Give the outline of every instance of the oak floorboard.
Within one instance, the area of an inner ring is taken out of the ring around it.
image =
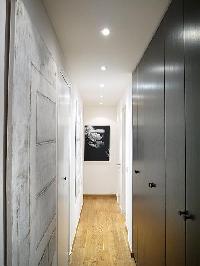
[[[84,199],[84,203],[79,225],[73,247],[72,253],[70,257],[70,266],[113,266],[135,266],[132,257],[131,259],[124,218],[121,213],[115,196],[86,196]]]

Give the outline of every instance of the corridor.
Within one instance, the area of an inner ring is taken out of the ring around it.
[[[70,260],[70,266],[75,266],[82,265],[89,266],[93,265],[108,266],[136,266],[131,258],[127,238],[127,231],[126,231],[124,218],[121,213],[115,196],[84,196],[84,203],[78,228]]]
[[[200,180],[199,176],[200,154],[200,16],[200,1],[189,0],[0,0],[0,266],[200,266]]]

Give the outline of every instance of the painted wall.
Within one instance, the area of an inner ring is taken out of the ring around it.
[[[3,210],[3,202],[4,204],[3,195],[3,188],[4,184],[3,179],[3,153],[4,133],[4,61],[5,41],[5,30],[6,10],[6,1],[4,0],[0,0],[0,33],[1,31],[0,38],[0,237],[0,265],[3,265],[4,248],[3,245],[4,241],[3,234],[3,219],[4,215]]]
[[[118,173],[119,175],[119,180],[118,201],[122,210],[122,205],[125,206],[125,214],[126,224],[128,231],[128,239],[130,247],[131,249],[132,245],[132,93],[131,89],[128,89],[122,98],[122,99],[119,104],[117,110],[118,122],[118,126],[120,134],[120,138],[119,161],[121,166],[122,164],[122,125],[123,127],[122,116],[123,108],[125,108],[126,112],[125,117],[126,115],[125,121],[126,119],[126,141],[125,148],[126,152],[125,157],[125,179],[126,177],[125,184],[126,184],[125,191],[126,195],[125,197],[126,199],[124,203],[123,200],[124,198],[122,194],[123,193],[122,189],[123,175],[121,167],[120,168]]]
[[[119,143],[117,137],[117,109],[114,107],[104,107],[98,106],[100,107],[84,107],[84,125],[111,125],[110,148],[110,162],[98,162],[92,161],[88,162],[84,162],[84,194],[116,194],[118,190],[117,162],[117,152]]]

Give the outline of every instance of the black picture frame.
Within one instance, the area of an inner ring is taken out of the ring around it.
[[[84,157],[84,161],[109,161],[110,159],[110,126],[97,126],[85,125],[85,144]]]

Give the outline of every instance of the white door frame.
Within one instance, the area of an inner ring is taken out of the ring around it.
[[[122,194],[122,200],[121,205],[123,214],[126,215],[126,106],[125,104],[122,108],[122,124],[121,122],[122,128],[121,134],[122,139],[121,144],[122,145],[121,152],[121,176]]]
[[[12,0],[0,0],[0,30],[1,34],[0,41],[0,237],[0,265],[7,265],[7,203],[6,188],[7,182],[7,139],[8,103],[8,96],[9,76],[13,76],[9,72],[11,57],[10,58],[11,51],[10,47],[11,31],[11,4],[12,6],[12,10],[15,5]]]
[[[57,264],[61,266],[66,266],[69,264],[70,242],[70,182],[71,176],[70,172],[71,166],[70,168],[71,149],[70,140],[71,126],[70,122],[71,112],[71,89],[62,72],[60,72],[58,77],[57,96]]]
[[[4,143],[5,137],[5,103],[4,105],[5,99],[5,52],[5,40],[6,18],[6,1],[2,0],[0,0],[0,30],[1,34],[0,43],[0,237],[0,265],[4,265],[4,245],[5,237],[4,222],[5,214],[4,210],[5,204],[5,155],[5,147]]]

